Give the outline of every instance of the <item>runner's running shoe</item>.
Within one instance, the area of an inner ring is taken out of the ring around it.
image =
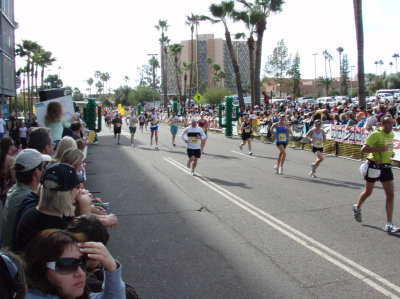
[[[400,230],[400,228],[395,226],[393,223],[389,222],[385,225],[385,230],[386,232],[390,232],[394,233],[395,232],[399,232]]]
[[[316,167],[315,163],[312,163],[311,166],[311,170],[314,174],[316,171]]]
[[[253,153],[251,152],[249,152],[249,156],[253,156]]]
[[[276,174],[280,173],[279,172],[279,167],[275,165],[274,168]]]
[[[353,208],[354,216],[355,220],[358,222],[362,222],[361,209],[359,208],[357,208],[357,204],[354,204],[352,210]]]
[[[282,175],[283,173],[283,168],[281,167],[279,167],[279,174]]]
[[[313,177],[311,178],[316,178],[316,173],[312,171],[310,171],[309,174],[309,176]]]

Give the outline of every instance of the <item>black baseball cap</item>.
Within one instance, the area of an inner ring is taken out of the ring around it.
[[[46,188],[50,190],[61,191],[66,191],[71,190],[75,187],[84,182],[84,178],[79,174],[77,174],[75,169],[72,165],[65,163],[56,163],[46,168],[42,175],[41,180],[41,184]],[[58,184],[58,186],[53,188],[47,188],[43,183],[48,180],[52,181]]]

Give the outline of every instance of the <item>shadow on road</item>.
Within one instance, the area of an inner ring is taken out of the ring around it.
[[[324,178],[311,179],[311,178],[300,177],[291,175],[284,175],[284,177],[289,178],[300,181],[313,183],[327,185],[335,187],[340,187],[354,189],[364,189],[365,185],[363,184],[346,181]],[[377,187],[374,188],[382,189],[382,187],[375,186]]]
[[[252,188],[243,183],[237,183],[229,181],[221,180],[222,179],[211,178],[204,176],[203,177],[214,183],[226,186],[234,186],[247,189],[252,189]]]
[[[383,229],[379,227],[371,225],[364,224],[361,226],[377,230],[385,233],[392,236],[400,238],[400,234],[399,232],[397,233],[391,233],[391,232],[389,233],[387,232]]]
[[[201,156],[205,155],[204,156],[217,158],[232,159],[239,160],[239,158],[237,157],[223,155],[215,154],[211,154],[207,152],[208,153],[205,153]]]

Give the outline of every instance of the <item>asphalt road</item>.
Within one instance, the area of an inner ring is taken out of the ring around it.
[[[361,162],[328,156],[318,170],[316,178],[309,178],[308,173],[315,156],[310,152],[288,148],[283,175],[276,175],[273,169],[277,154],[276,145],[253,142],[254,157],[248,157],[247,150],[239,151],[240,138],[227,139],[221,134],[210,133],[205,150],[199,162],[196,175],[192,177],[186,166],[187,159],[185,144],[178,136],[175,148],[171,144],[169,127],[161,125],[159,151],[150,146],[150,133],[136,133],[135,146],[131,148],[126,125],[121,140],[122,145],[118,145],[107,127],[99,135],[99,144],[90,147],[87,161],[88,187],[91,191],[100,192],[100,198],[111,203],[111,211],[118,216],[119,224],[111,229],[110,252],[122,263],[124,280],[135,287],[142,298],[369,298],[400,297],[400,260],[396,258],[400,242],[397,234],[386,234],[383,229],[386,220],[384,192],[379,184],[363,207],[363,224],[355,222],[351,209],[363,189],[364,183],[358,169]],[[400,209],[395,207],[394,220],[398,224]],[[399,170],[394,170],[396,183],[400,177]]]

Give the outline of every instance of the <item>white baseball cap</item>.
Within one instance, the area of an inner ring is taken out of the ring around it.
[[[35,168],[41,164],[43,162],[47,162],[51,161],[51,156],[42,154],[38,151],[35,149],[28,148],[21,151],[16,157],[15,163],[17,170],[23,172],[31,170]]]

